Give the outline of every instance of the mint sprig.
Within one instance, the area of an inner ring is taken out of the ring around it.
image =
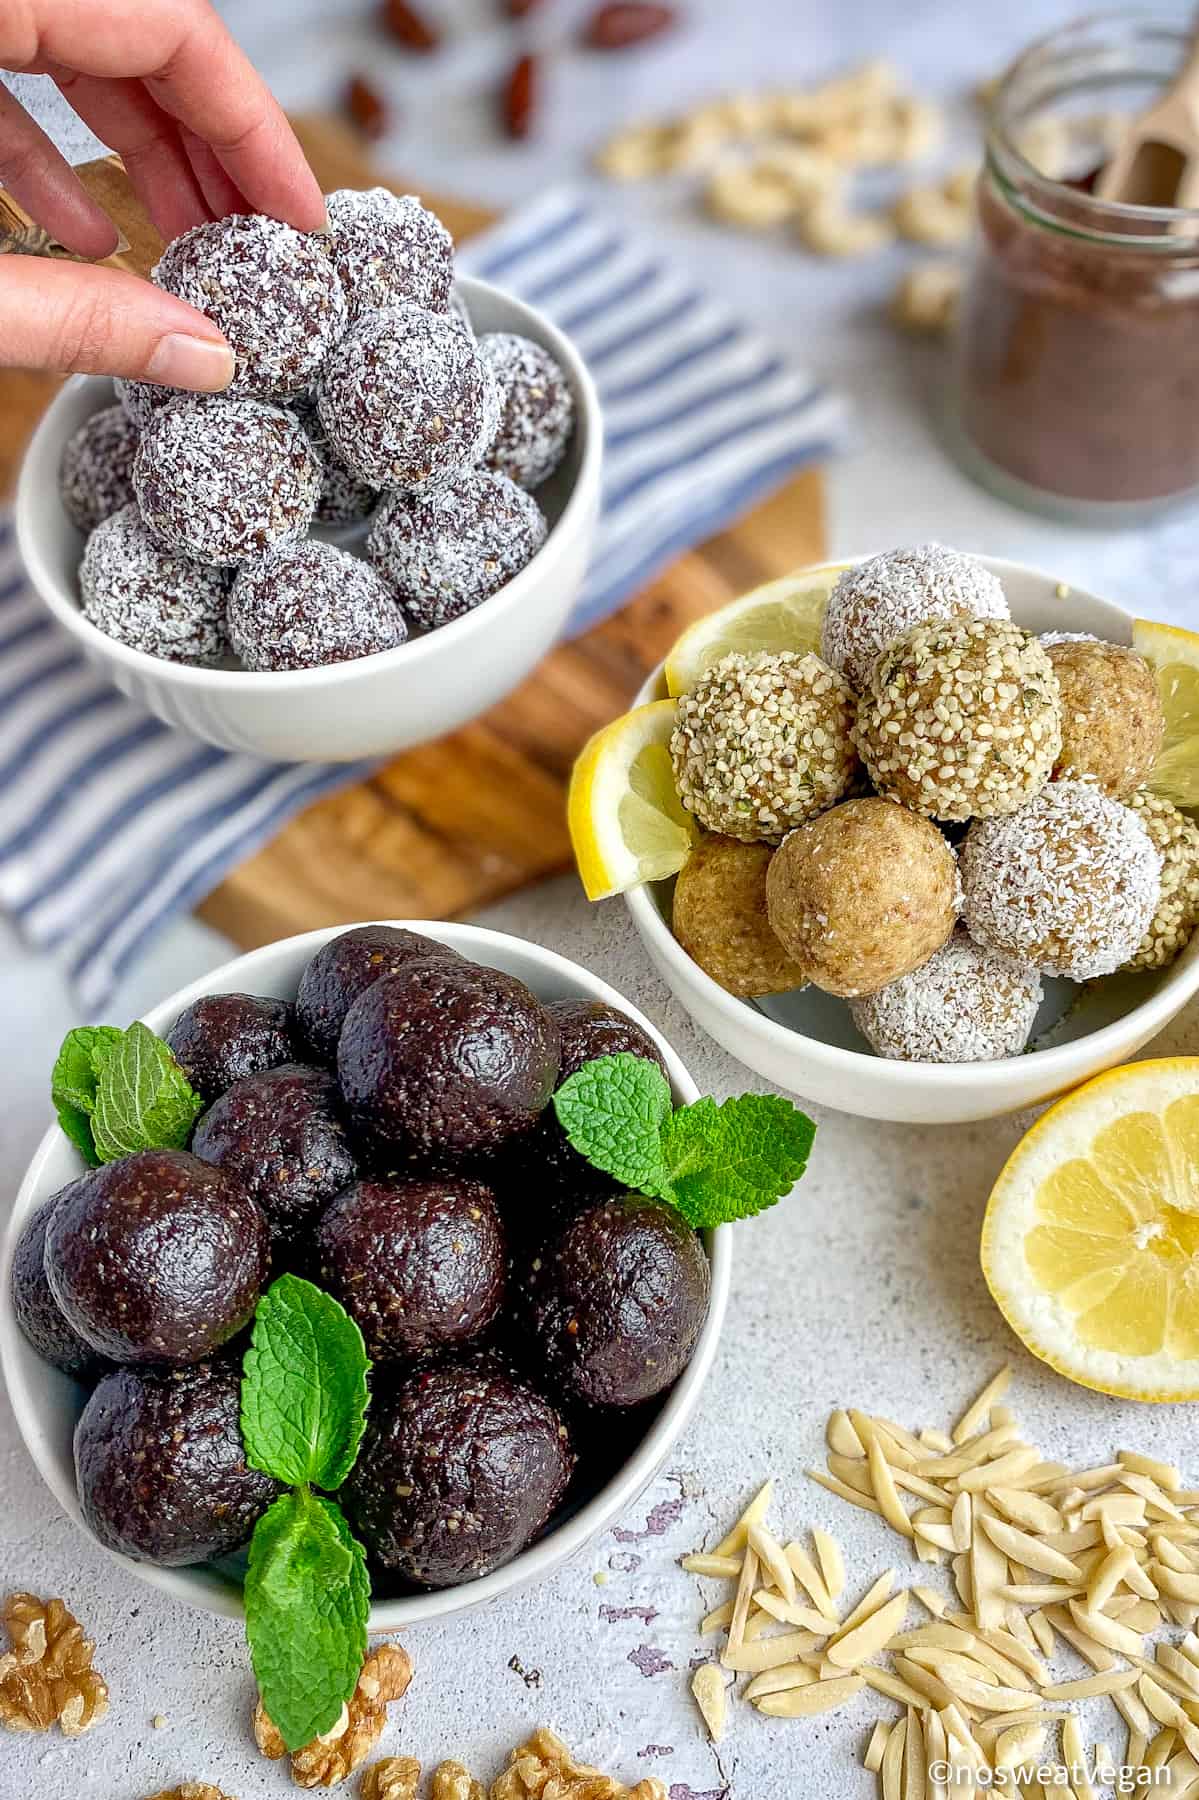
[[[51,1076],[51,1096],[61,1127],[92,1167],[147,1149],[185,1148],[203,1103],[165,1042],[138,1020],[125,1030],[110,1026],[78,1027],[66,1034]]]
[[[710,1098],[674,1110],[669,1086],[660,1069],[647,1059],[623,1053],[590,1061],[554,1094],[554,1109],[572,1146],[591,1163],[625,1185],[675,1206],[694,1228],[703,1229],[757,1215],[788,1193],[805,1171],[815,1133],[814,1122],[782,1096],[749,1094],[718,1104]]]
[[[338,1489],[353,1468],[365,1426],[369,1362],[360,1330],[334,1297],[290,1273],[277,1279],[260,1300],[243,1368],[240,1423],[248,1462],[291,1487],[259,1520],[252,1539],[244,1595],[248,1641],[264,1707],[292,1752],[329,1730],[354,1691],[365,1656],[370,1587],[362,1546],[354,1539],[336,1500],[313,1494],[311,1488]]]

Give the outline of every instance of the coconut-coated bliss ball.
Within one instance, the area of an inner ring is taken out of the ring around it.
[[[562,461],[573,430],[575,411],[574,398],[564,373],[546,349],[531,340],[513,333],[488,333],[478,339],[479,350],[491,372],[499,398],[500,420],[498,431],[486,457],[486,466],[508,477],[524,489],[534,490],[550,477]]]
[[[235,355],[235,372],[229,395],[282,399],[308,388],[326,356],[347,328],[347,301],[325,235],[299,233],[293,227],[263,215],[234,215],[194,227],[172,241],[151,273],[155,283],[202,311],[220,327]]]
[[[227,568],[304,539],[317,507],[323,472],[317,455],[294,414],[258,401],[213,397],[159,411],[144,429],[134,466],[134,487],[145,523],[168,548],[202,563]]]
[[[449,315],[406,304],[388,310],[363,313],[327,360],[316,392],[320,420],[334,452],[361,480],[379,488],[419,490],[443,484],[478,461],[494,435],[499,418],[494,382],[474,343]]]
[[[322,484],[313,523],[339,527],[357,525],[367,519],[378,504],[379,494],[375,488],[364,482],[344,464],[332,449],[320,420],[314,396],[306,395],[293,402],[290,408],[302,425],[322,465]]]
[[[1129,798],[1126,804],[1137,814],[1162,858],[1160,899],[1144,938],[1126,967],[1135,970],[1150,970],[1168,966],[1187,946],[1199,922],[1199,825],[1163,798],[1143,788]]]
[[[1111,974],[1134,956],[1150,927],[1160,899],[1162,858],[1138,814],[1089,783],[1072,780],[1052,783],[1017,813],[974,822],[959,849],[964,922],[974,940],[1039,970],[1080,981]]]
[[[83,616],[106,635],[130,647],[169,661],[206,666],[216,665],[228,653],[227,606],[230,578],[226,571],[203,566],[171,551],[156,539],[143,522],[135,504],[130,504],[98,526],[88,539],[79,574]]]
[[[873,557],[842,572],[830,596],[822,625],[821,654],[830,665],[842,671],[856,692],[862,692],[876,657],[896,638],[915,624],[939,620],[978,618],[1007,619],[1010,611],[1000,581],[974,558],[935,543],[912,548],[901,548]]]
[[[791,991],[805,986],[805,973],[787,954],[769,922],[767,910],[767,873],[774,852],[769,845],[715,835],[702,839],[677,877],[673,899],[672,930],[681,946],[708,976],[729,993],[746,998]]]
[[[234,581],[227,608],[231,646],[247,668],[254,671],[306,669],[351,660],[400,646],[408,637],[407,627],[394,596],[382,578],[363,560],[326,542],[311,540],[243,567]]]
[[[868,996],[849,1002],[855,1024],[879,1055],[894,1060],[957,1063],[993,1060],[1018,1055],[1027,1043],[1042,995],[1040,976],[1016,960],[980,946],[959,926],[946,943],[919,967]]]
[[[719,659],[679,701],[670,750],[680,800],[706,830],[747,841],[779,842],[789,830],[836,803],[849,790],[859,770],[852,742],[853,696],[845,680],[813,653],[733,653]]]
[[[1155,763],[1164,736],[1165,720],[1155,677],[1149,663],[1131,648],[1106,642],[1073,639],[1051,644],[1047,652],[1059,685],[1062,714],[1062,742],[1053,775],[1090,780],[1115,799],[1126,800],[1142,785]]]
[[[367,554],[397,595],[411,625],[422,631],[432,631],[469,612],[519,574],[543,545],[549,526],[535,500],[503,475],[479,471],[462,475],[447,486],[421,495],[390,494],[385,498],[374,521],[367,544]]]
[[[871,779],[881,792],[928,816],[952,822],[1009,813],[1023,806],[1048,780],[1061,744],[1061,702],[1049,655],[1035,637],[1005,620],[956,619],[914,625],[889,644],[874,664],[858,708],[854,739]]]
[[[65,445],[60,466],[60,492],[65,510],[78,529],[86,534],[133,500],[132,470],[139,439],[139,430],[119,403],[92,414],[72,435]]]
[[[785,948],[813,984],[830,993],[850,997],[869,994],[918,967],[949,938],[957,917],[959,894],[955,856],[942,834],[925,818],[887,800],[872,797],[848,801],[793,831],[775,854],[766,877],[769,922]]]
[[[116,377],[112,383],[117,400],[132,422],[140,428],[144,427],[156,411],[175,400],[188,398],[188,391],[155,383],[128,378]]]
[[[453,246],[448,230],[414,195],[396,195],[383,187],[364,190],[341,189],[325,197],[330,224],[332,260],[344,289],[351,319],[366,311],[385,309],[408,301],[438,313],[448,311],[453,275]]]

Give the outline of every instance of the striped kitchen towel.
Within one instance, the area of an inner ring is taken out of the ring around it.
[[[21,577],[9,524],[0,520],[0,899],[31,943],[61,957],[85,1009],[100,1009],[129,963],[170,915],[193,904],[311,800],[362,775],[357,765],[281,765],[209,747],[162,725],[115,691],[72,650]],[[842,403],[660,256],[577,193],[558,191],[468,245],[459,260],[464,270],[497,282],[541,308],[574,338],[593,371],[605,410],[607,440],[602,517],[594,560],[570,630],[577,633],[613,612],[676,555],[724,526],[803,464],[832,455],[844,436]]]

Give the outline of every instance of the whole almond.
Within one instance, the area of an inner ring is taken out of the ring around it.
[[[674,27],[678,21],[678,13],[673,5],[656,3],[656,0],[609,0],[594,12],[584,29],[583,40],[588,47],[611,51],[630,47],[658,36]]]
[[[380,17],[384,28],[394,40],[412,51],[426,53],[438,49],[440,42],[440,33],[409,0],[383,0]]]
[[[501,99],[501,115],[504,128],[510,138],[521,141],[530,135],[535,121],[540,65],[537,57],[527,54],[520,57],[513,66],[503,88]]]
[[[389,108],[377,91],[363,75],[357,74],[351,78],[346,88],[345,99],[346,111],[353,122],[368,139],[375,140],[385,135],[391,123]]]

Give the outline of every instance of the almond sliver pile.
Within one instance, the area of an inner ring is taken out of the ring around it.
[[[773,1486],[768,1481],[719,1545],[682,1559],[685,1570],[734,1583],[732,1597],[703,1618],[701,1632],[725,1635],[720,1659],[697,1668],[691,1689],[713,1739],[725,1731],[730,1691],[724,1671],[748,1678],[740,1695],[764,1715],[799,1720],[836,1710],[867,1687],[905,1709],[897,1721],[876,1723],[863,1754],[885,1800],[935,1800],[997,1785],[996,1772],[1055,1763],[1075,1770],[1126,1767],[1142,1775],[1138,1790],[1163,1785],[1173,1800],[1199,1799],[1199,1490],[1184,1490],[1178,1469],[1128,1450],[1106,1465],[1072,1471],[1025,1442],[1003,1397],[1011,1374],[1006,1368],[973,1401],[951,1432],[907,1429],[854,1409],[834,1411],[827,1424],[828,1469],[808,1474],[840,1497],[885,1519],[924,1564],[948,1566],[956,1597],[930,1585],[898,1586],[895,1568],[882,1572],[856,1600],[836,1540],[814,1529],[810,1546],[776,1537],[768,1522]],[[1107,1696],[1126,1726],[1127,1744],[1118,1763],[1105,1743],[1086,1753],[1071,1702]],[[1059,1653],[1073,1652],[1091,1673],[1058,1681],[1048,1666]],[[1055,1786],[1052,1793],[1096,1800],[1088,1780]],[[1168,1622],[1185,1632],[1178,1642],[1145,1645]],[[953,1780],[933,1780],[930,1769],[948,1767]],[[1041,1800],[1036,1780],[1018,1790]]]

